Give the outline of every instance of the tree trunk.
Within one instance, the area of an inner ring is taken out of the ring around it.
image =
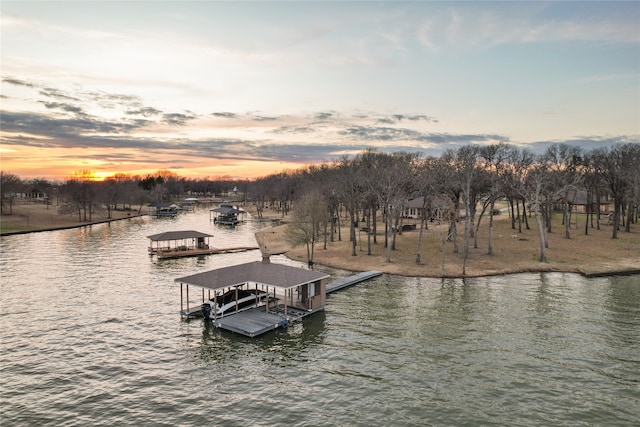
[[[387,212],[386,231],[385,241],[386,239],[386,261],[388,264],[391,260],[391,247],[390,240],[391,238],[390,233],[392,232],[392,228],[390,211],[388,208]]]
[[[493,229],[493,214],[495,206],[495,200],[492,198],[490,209],[491,209],[490,213],[489,222],[488,246],[488,249],[487,254],[489,255],[493,255],[492,239]]]
[[[592,200],[591,202],[592,195],[590,191],[587,191],[587,199],[585,209],[585,235],[588,235],[589,217],[590,213],[592,219],[593,217],[591,210],[592,212]]]
[[[416,264],[420,264],[421,260],[421,251],[423,232],[425,224],[425,219],[424,210],[423,208],[423,213],[421,216],[420,225],[420,229],[417,247],[416,260]]]
[[[350,213],[350,240],[352,244],[352,256],[357,256],[356,246],[357,247],[355,228],[356,220],[356,218],[358,217],[354,216],[354,213]]]
[[[620,214],[622,202],[619,197],[614,200],[614,206],[615,206],[614,210],[613,227],[613,231],[612,238],[617,240],[618,236],[618,230],[620,222]]]
[[[546,262],[546,248],[547,244],[546,243],[545,232],[541,217],[537,205],[534,204],[534,214],[537,224],[540,242],[540,253],[539,262]]]
[[[372,251],[371,232],[371,221],[372,209],[369,209],[366,220],[367,228],[367,246],[368,248],[367,255],[372,255]]]
[[[511,228],[515,230],[515,216],[513,200],[512,198],[509,198],[510,209],[511,215]]]
[[[323,245],[323,249],[326,250],[327,250],[327,245],[328,225],[329,221],[328,219],[324,221],[324,228]],[[331,214],[329,212],[329,217],[327,218],[332,218]]]
[[[601,210],[601,198],[600,193],[598,190],[596,193],[597,213],[596,222],[597,226],[597,230],[600,230]]]
[[[375,208],[372,214],[373,218],[373,243],[375,244],[379,243],[377,241],[377,208]]]
[[[527,230],[530,230],[530,226],[529,226],[527,214],[526,209],[526,201],[523,197],[522,202],[522,215],[524,219],[525,222],[525,226]]]
[[[625,230],[626,232],[630,232],[630,225],[633,220],[633,211],[632,202],[630,198],[627,202],[627,218],[625,226]]]
[[[569,208],[569,204],[567,200],[565,200],[564,206],[564,210],[565,230],[565,237],[566,239],[570,239],[570,232],[571,220]]]
[[[394,225],[392,228],[392,239],[391,248],[392,250],[396,250],[396,245],[397,235],[399,231],[397,230],[401,229],[400,218],[396,216],[394,219]]]
[[[468,256],[468,252],[471,223],[470,225],[471,217],[467,214],[465,218],[465,229],[463,242],[464,246],[463,251],[463,264],[462,273],[463,277],[466,276],[466,264]]]

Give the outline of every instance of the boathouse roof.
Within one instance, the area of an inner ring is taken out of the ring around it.
[[[212,235],[192,230],[184,230],[180,231],[173,231],[161,233],[149,236],[147,237],[153,241],[165,241],[185,239],[192,238],[213,237]]]
[[[330,276],[327,274],[305,269],[300,267],[293,267],[280,264],[274,264],[267,261],[258,261],[234,266],[225,267],[175,279],[175,282],[214,290],[224,288],[241,285],[250,282],[288,289],[293,288],[309,283],[324,279]]]
[[[234,208],[235,207],[227,205],[223,205],[219,207],[214,209],[211,209],[211,211],[224,214],[234,214],[236,215],[241,213],[245,213],[246,211]]]

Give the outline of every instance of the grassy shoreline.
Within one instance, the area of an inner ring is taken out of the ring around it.
[[[632,227],[631,233],[620,231],[618,239],[611,239],[611,226],[602,224],[600,230],[589,228],[589,235],[584,234],[584,216],[578,216],[576,225],[571,230],[571,239],[564,239],[564,229],[558,216],[553,223],[553,232],[549,234],[548,262],[539,263],[539,243],[536,230],[523,227],[522,234],[512,229],[508,215],[499,215],[494,222],[493,243],[494,255],[487,255],[488,226],[484,219],[479,231],[477,249],[470,246],[465,277],[476,277],[523,273],[556,272],[569,272],[591,277],[617,275],[640,274],[640,233]],[[421,258],[421,263],[416,263],[419,230],[406,231],[397,236],[397,250],[391,251],[391,262],[386,261],[386,251],[383,233],[377,233],[378,244],[372,244],[372,255],[367,255],[367,235],[363,232],[357,232],[357,255],[353,256],[347,226],[341,230],[343,241],[328,242],[325,250],[322,242],[316,246],[314,260],[315,264],[352,271],[378,270],[390,274],[412,277],[462,278],[462,236],[465,225],[459,224],[459,239],[460,253],[454,255],[452,242],[445,243],[444,262],[444,275],[442,271],[442,233],[446,225],[432,224],[423,232]],[[2,215],[0,222],[0,234],[6,235],[73,228],[136,217],[138,212],[114,211],[111,219],[96,213],[91,222],[82,222],[73,217],[58,215],[56,207],[41,205],[15,205],[12,215]],[[256,239],[262,251],[272,254],[283,254],[289,258],[303,262],[307,261],[306,247],[291,247],[286,238],[286,220],[276,214],[266,219],[280,219],[283,224],[256,232]]]
[[[14,204],[12,214],[3,214],[0,218],[0,235],[2,236],[68,229],[138,217],[146,215],[147,214],[138,214],[137,211],[112,211],[110,219],[105,213],[93,213],[91,221],[78,221],[76,216],[64,216],[59,214],[56,206],[47,206],[44,204]]]
[[[640,234],[632,229],[631,233],[621,232],[618,239],[611,239],[611,226],[601,226],[601,230],[589,229],[589,235],[584,234],[584,218],[578,218],[577,228],[571,228],[571,239],[565,239],[564,228],[557,218],[548,237],[547,262],[539,262],[539,242],[536,229],[526,230],[523,224],[522,234],[512,229],[508,215],[502,215],[494,221],[493,255],[487,255],[488,224],[481,225],[478,237],[478,248],[474,248],[471,240],[467,262],[466,275],[462,275],[462,253],[464,225],[460,224],[458,241],[460,253],[454,255],[452,241],[445,244],[444,275],[442,269],[442,227],[431,224],[429,229],[424,231],[422,239],[421,263],[415,263],[420,230],[404,232],[397,237],[397,250],[391,252],[391,262],[387,262],[383,234],[378,234],[378,243],[372,246],[371,256],[367,252],[366,233],[359,233],[356,251],[357,255],[353,257],[351,244],[348,240],[348,227],[342,230],[343,241],[329,242],[326,251],[321,243],[315,248],[314,263],[352,271],[378,270],[390,274],[412,277],[450,278],[479,277],[523,273],[560,272],[576,273],[589,277],[640,274]],[[307,258],[306,247],[291,247],[286,240],[286,224],[257,233],[256,237],[261,248],[267,245],[269,254],[283,254],[291,259],[306,262]]]

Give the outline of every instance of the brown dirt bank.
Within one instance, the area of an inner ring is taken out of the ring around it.
[[[0,218],[0,234],[4,235],[17,234],[40,231],[46,231],[78,227],[105,222],[130,218],[138,215],[137,211],[112,211],[112,218],[107,218],[106,213],[94,213],[92,216],[92,221],[78,221],[77,215],[60,215],[56,206],[47,206],[44,204],[29,204],[15,203],[11,215],[3,214]]]
[[[589,229],[589,235],[584,235],[584,218],[578,218],[578,228],[571,229],[571,239],[564,239],[564,229],[560,223],[554,224],[553,232],[549,234],[549,248],[547,252],[547,263],[539,262],[539,243],[536,230],[523,230],[521,234],[512,229],[509,217],[505,215],[495,222],[493,246],[494,252],[492,256],[487,255],[488,234],[487,225],[482,226],[478,236],[478,248],[474,250],[472,240],[467,262],[466,277],[474,277],[529,272],[570,272],[590,276],[640,273],[640,237],[637,231],[619,233],[619,239],[611,239],[611,226],[601,226],[601,230]],[[342,230],[342,241],[328,242],[326,251],[322,243],[316,246],[314,260],[318,264],[353,271],[379,270],[390,274],[419,277],[462,277],[462,236],[459,236],[460,254],[454,254],[452,242],[446,242],[444,276],[442,272],[442,256],[440,235],[444,226],[430,225],[430,229],[423,234],[421,264],[416,264],[416,258],[419,230],[404,232],[397,237],[397,250],[391,252],[391,262],[386,262],[386,251],[383,234],[378,234],[378,244],[372,244],[372,255],[367,255],[367,237],[365,232],[358,232],[357,256],[353,256],[346,228]],[[286,240],[286,224],[255,233],[261,249],[267,248],[266,252],[273,254],[283,254],[294,260],[307,261],[306,247],[292,248]],[[460,225],[459,232],[463,232],[464,225]]]

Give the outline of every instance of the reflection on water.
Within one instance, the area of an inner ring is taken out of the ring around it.
[[[569,274],[525,274],[464,280],[437,280],[386,275],[328,296],[327,309],[285,329],[252,339],[216,329],[201,320],[182,321],[179,315],[180,291],[173,279],[209,269],[261,259],[258,251],[159,261],[147,255],[148,235],[170,230],[191,229],[212,233],[214,247],[255,245],[254,232],[270,224],[249,222],[234,230],[210,224],[207,210],[169,220],[141,218],[71,230],[5,237],[0,242],[1,302],[0,413],[2,426],[43,425],[314,425],[639,425],[640,419],[640,276],[588,279]],[[337,278],[349,272],[319,267]],[[301,265],[278,255],[273,262]]]

